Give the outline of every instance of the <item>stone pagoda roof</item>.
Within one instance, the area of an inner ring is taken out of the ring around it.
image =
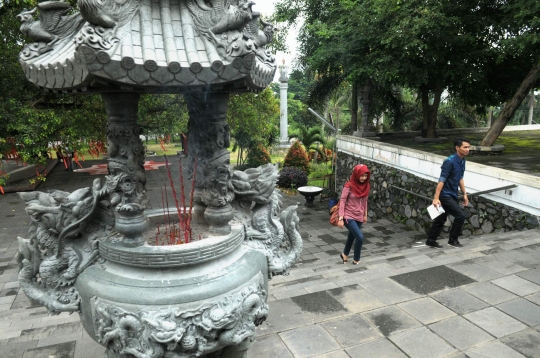
[[[111,0],[79,0],[79,13],[67,15],[71,9],[68,4],[60,1],[49,1],[38,4],[37,8],[20,14],[21,30],[34,43],[26,44],[20,54],[20,62],[29,81],[44,89],[56,92],[144,91],[166,93],[199,90],[260,91],[270,84],[276,71],[275,58],[263,47],[272,40],[273,26],[260,20],[260,15],[252,10],[252,2],[241,0]],[[32,16],[39,11],[39,21]]]

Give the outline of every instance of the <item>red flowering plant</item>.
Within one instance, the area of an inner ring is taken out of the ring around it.
[[[107,149],[105,144],[104,141],[100,140],[90,140],[88,143],[88,152],[90,156],[94,159],[97,159],[101,153],[103,155],[107,153]],[[84,162],[84,157],[83,160]]]
[[[303,170],[309,176],[310,170],[309,159],[307,154],[305,150],[299,141],[295,141],[289,149],[285,157],[283,164],[284,167],[294,167]]]

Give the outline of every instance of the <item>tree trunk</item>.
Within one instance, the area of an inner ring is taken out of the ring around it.
[[[323,118],[330,118],[330,122],[333,126],[333,123],[331,119],[331,112],[329,108],[330,107],[329,104],[330,100],[328,99],[326,102],[323,113]],[[321,125],[324,127],[324,124]]]
[[[359,130],[358,125],[358,86],[356,82],[353,82],[352,88],[351,103],[351,130],[352,132],[357,131]]]
[[[533,66],[517,90],[512,99],[507,102],[505,106],[484,137],[480,144],[482,146],[492,146],[500,135],[522,102],[532,88],[536,81],[540,72],[540,62],[536,62]]]
[[[422,87],[420,90],[422,102],[423,124],[422,137],[427,138],[437,138],[438,136],[436,131],[437,115],[443,89],[441,85],[436,85],[433,93],[434,99],[432,104],[430,104],[429,93],[430,92],[426,87]]]

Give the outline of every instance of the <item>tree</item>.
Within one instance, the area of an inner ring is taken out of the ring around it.
[[[291,71],[289,78],[288,87],[288,91],[294,94],[294,99],[301,101],[305,104],[308,97],[310,87],[312,87],[314,82],[313,78],[310,76],[303,70],[299,68],[296,68]]]
[[[237,164],[242,166],[244,159],[244,152],[248,152],[254,146],[260,143],[266,146],[272,146],[275,142],[279,134],[279,102],[275,97],[271,89],[267,88],[260,93],[233,94],[230,98],[227,119],[231,132],[231,136],[235,141],[233,151],[238,149],[238,157]]]
[[[468,104],[485,105],[493,102],[497,95],[508,89],[510,85],[488,87],[489,79],[501,79],[504,73],[491,71],[501,63],[531,62],[525,53],[511,56],[507,52],[503,57],[498,46],[504,32],[500,25],[504,2],[495,2],[488,0],[478,0],[457,2],[448,0],[426,2],[422,0],[399,1],[391,0],[297,0],[280,2],[277,6],[277,18],[293,22],[301,16],[306,20],[300,38],[301,59],[306,68],[320,75],[320,84],[310,94],[314,100],[319,100],[345,80],[360,84],[369,80],[378,86],[377,90],[391,93],[396,86],[414,89],[418,94],[422,104],[423,136],[436,137],[436,122],[442,94],[445,89],[455,97],[466,100]],[[510,66],[511,72],[515,77],[524,71]],[[393,100],[391,95],[380,95],[381,99]]]
[[[260,143],[259,143],[252,147],[247,156],[246,161],[246,165],[250,168],[255,168],[266,164],[271,163],[271,158],[269,153],[265,147]]]
[[[342,85],[335,89],[328,98],[327,107],[328,116],[324,116],[329,119],[330,123],[338,128],[341,122],[340,119],[343,111],[343,107],[346,106],[350,108],[351,116],[351,126],[357,129],[357,123],[356,121],[358,109],[358,96],[353,83],[352,87],[348,82],[343,82]]]
[[[480,145],[485,146],[489,146],[493,145],[515,113],[524,99],[536,83],[540,72],[540,63],[536,63],[531,69],[528,75],[526,76],[514,95],[507,103],[482,140]]]
[[[19,53],[27,39],[19,30],[20,24],[16,17],[24,8],[33,8],[37,2],[33,0],[11,1],[4,2],[0,10],[0,79],[0,154],[16,151],[22,160],[29,163],[45,161],[52,142],[59,142],[75,150],[83,148],[88,140],[98,140],[106,143],[107,117],[102,99],[98,94],[88,95],[76,95],[47,93],[29,82],[25,77],[22,69],[18,62]],[[185,131],[187,120],[187,111],[181,95],[142,95],[139,107],[139,124],[147,131],[159,134],[174,133]],[[72,6],[76,6],[76,1],[70,1]]]
[[[304,145],[306,151],[315,150],[322,158],[326,158],[326,153],[316,144],[321,143],[324,147],[325,141],[321,127],[313,127],[308,129],[307,127],[301,124],[296,124],[296,131],[289,135],[289,139],[295,138]]]
[[[8,152],[17,154],[19,159],[28,163],[44,162],[52,142],[60,142],[76,151],[86,144],[81,140],[87,139],[104,140],[106,127],[106,117],[103,104],[98,95],[75,96],[64,94],[57,94],[47,93],[27,81],[18,62],[18,55],[23,45],[27,41],[19,30],[20,24],[15,17],[26,7],[35,7],[36,1],[21,1],[6,1],[0,11],[0,75],[0,144],[0,153],[5,156]]]
[[[172,135],[174,141],[174,135],[187,132],[188,114],[186,103],[182,95],[176,94],[148,94],[142,96],[139,104],[138,123],[146,134],[152,134],[156,136],[168,135]]]
[[[536,49],[540,40],[540,4],[538,1],[526,0],[513,0],[508,2],[504,8],[505,14],[504,21],[505,37],[502,42],[506,52],[515,53],[516,51],[520,53],[531,54],[534,61],[529,71],[522,81],[512,97],[507,103],[482,140],[480,145],[487,146],[493,145],[524,99],[530,91],[538,86],[538,77],[540,73],[540,55]]]

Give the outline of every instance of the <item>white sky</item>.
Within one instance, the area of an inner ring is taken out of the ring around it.
[[[287,38],[286,44],[288,48],[288,53],[278,52],[276,55],[276,61],[280,66],[284,57],[286,63],[289,67],[289,73],[290,71],[291,65],[294,60],[296,56],[297,48],[297,43],[296,39],[297,35],[297,28],[289,29],[289,34]],[[274,11],[274,4],[279,0],[253,0],[257,4],[253,5],[253,10],[261,13],[263,17],[267,17],[271,15]],[[274,79],[275,82],[279,76],[278,70]]]

